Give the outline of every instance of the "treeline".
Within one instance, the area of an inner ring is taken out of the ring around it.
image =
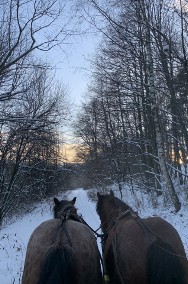
[[[121,192],[122,181],[140,185],[150,192],[156,192],[164,195],[171,199],[177,212],[181,207],[175,184],[187,184],[188,132],[188,57],[187,49],[188,43],[188,5],[186,1],[170,1],[166,0],[158,1],[141,0],[135,1],[107,1],[88,1],[87,17],[90,13],[90,22],[103,33],[103,39],[93,62],[93,70],[92,81],[88,90],[88,98],[78,116],[75,129],[76,135],[81,138],[85,147],[80,153],[84,161],[88,177],[100,184],[101,182],[118,184]]]
[[[67,178],[67,172],[64,167],[60,163],[60,150],[61,138],[59,135],[59,127],[63,125],[68,115],[68,107],[65,88],[54,80],[54,72],[49,63],[46,63],[39,59],[41,52],[49,51],[56,46],[61,44],[72,35],[71,21],[74,15],[69,13],[65,1],[51,0],[44,1],[38,0],[30,0],[26,1],[22,0],[3,0],[0,4],[0,222],[11,213],[22,208],[34,201],[50,194],[54,191],[61,188]]]

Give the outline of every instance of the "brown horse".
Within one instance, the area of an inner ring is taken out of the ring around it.
[[[110,194],[104,195],[98,193],[97,212],[99,215],[101,222],[101,226],[104,234],[103,249],[103,254],[107,273],[109,277],[109,283],[118,284],[188,284],[188,264],[182,242],[177,232],[174,227],[164,220],[158,217],[150,217],[146,219],[142,219],[135,214],[129,206],[119,199],[115,197],[111,190]]]
[[[76,200],[76,197],[71,201],[64,200],[60,201],[56,198],[54,198],[55,205],[54,208],[54,219],[44,222],[35,229],[30,238],[27,249],[25,262],[22,280],[22,284],[102,284],[102,276],[100,264],[100,256],[94,235],[88,226],[84,224],[84,220],[77,214],[77,210],[74,205]]]

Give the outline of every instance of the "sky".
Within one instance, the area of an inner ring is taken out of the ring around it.
[[[26,251],[28,241],[34,229],[43,222],[52,218],[53,218],[53,214],[52,210],[53,206],[53,198],[49,198],[45,202],[41,202],[35,205],[26,215],[20,216],[14,216],[13,219],[8,221],[0,230],[0,266],[1,284],[21,284],[21,277],[23,269]],[[154,208],[150,199],[148,199],[148,195],[135,190],[134,189],[135,196],[132,192],[131,189],[124,185],[123,191],[124,195],[123,199],[135,210],[136,210],[141,217],[156,216],[160,216],[172,224],[177,230],[181,237],[186,252],[188,257],[188,241],[187,237],[188,217],[188,206],[183,195],[181,196],[182,206],[181,210],[177,213],[174,213],[174,209],[170,205],[162,203],[162,197],[158,197],[158,207]],[[75,206],[78,208],[78,213],[81,213],[85,221],[95,230],[99,227],[100,221],[96,211],[96,206],[95,201],[88,196],[96,196],[96,189],[90,190],[77,189],[64,193],[59,193],[58,198],[60,199],[65,198],[71,200],[75,197],[77,197]],[[119,198],[119,194],[117,188],[111,187],[114,191],[115,195]],[[98,243],[99,249],[101,249],[100,238],[98,238]]]
[[[77,36],[72,40],[71,44],[67,45],[63,45],[63,50],[57,47],[47,52],[40,55],[43,60],[50,63],[54,67],[55,77],[58,81],[64,85],[67,90],[68,98],[69,103],[70,101],[71,118],[68,122],[68,125],[63,127],[63,141],[68,144],[73,144],[77,143],[71,128],[70,124],[76,115],[85,99],[85,94],[87,90],[87,87],[90,82],[91,78],[91,69],[90,62],[95,54],[99,44],[100,40],[100,34],[88,33],[87,35]]]
[[[87,9],[89,4],[86,1],[86,7],[83,0],[72,0],[70,1],[62,1],[63,5],[62,14],[47,28],[46,32],[42,30],[38,35],[38,41],[40,42],[48,38],[52,38],[58,31],[62,30],[58,38],[58,45],[47,51],[46,52],[37,50],[36,57],[47,63],[52,69],[52,74],[54,74],[56,79],[64,86],[67,91],[67,96],[70,103],[71,116],[74,118],[85,98],[84,96],[87,90],[87,87],[91,79],[91,72],[90,61],[95,54],[101,38],[101,34],[96,29],[90,21],[90,15],[93,13]],[[71,141],[66,141],[66,143],[75,143],[73,134],[70,126],[69,125],[65,127],[66,139]],[[71,118],[68,118],[70,125]]]
[[[55,67],[56,71],[55,75],[57,79],[68,87],[68,90],[70,99],[75,105],[80,106],[83,99],[83,96],[87,89],[87,86],[90,80],[90,61],[94,55],[99,42],[99,36],[89,33],[84,36],[78,36],[73,40],[71,44],[67,45],[62,45],[64,51],[57,47],[43,55],[44,59],[48,61],[51,65]]]

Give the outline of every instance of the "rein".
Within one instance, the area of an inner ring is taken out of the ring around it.
[[[81,223],[85,225],[98,237],[102,237],[103,235],[104,234],[100,234],[96,232],[100,229],[100,227],[96,230],[93,229],[83,218],[81,214],[79,216],[77,213],[73,212],[71,212],[71,208],[75,208],[71,206],[69,206],[67,207],[65,212],[61,212],[59,217],[62,221],[63,222],[69,219],[80,222]]]
[[[105,234],[100,234],[96,232],[101,228],[101,226],[96,230],[93,229],[82,217],[81,215],[80,218],[83,224],[84,224],[97,236],[95,237],[100,237],[101,239],[104,235]]]
[[[96,236],[97,237],[103,238],[104,234],[100,234],[96,232],[101,228],[101,226],[96,230],[93,229],[83,218],[81,214],[79,216],[77,213],[73,212],[73,210],[71,212],[71,209],[75,209],[73,206],[67,206],[66,210],[63,211],[58,214],[58,218],[62,221],[62,226],[68,219],[73,220],[79,222],[87,226]]]

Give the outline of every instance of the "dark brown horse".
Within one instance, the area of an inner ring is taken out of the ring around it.
[[[108,283],[119,284],[188,284],[188,264],[182,242],[177,232],[174,227],[164,220],[158,217],[150,217],[146,219],[142,219],[138,217],[127,204],[115,197],[111,190],[110,194],[102,195],[98,192],[97,212],[99,215],[101,222],[101,226],[105,237],[103,245],[106,269],[110,279]]]
[[[76,198],[71,201],[64,200],[60,201],[56,198],[54,198],[55,205],[54,208],[54,219],[44,222],[35,229],[31,236],[28,244],[24,268],[22,280],[22,284],[102,284],[102,276],[100,264],[100,258],[97,245],[96,240],[91,230],[84,223],[83,219],[77,215],[77,210],[74,205]]]

